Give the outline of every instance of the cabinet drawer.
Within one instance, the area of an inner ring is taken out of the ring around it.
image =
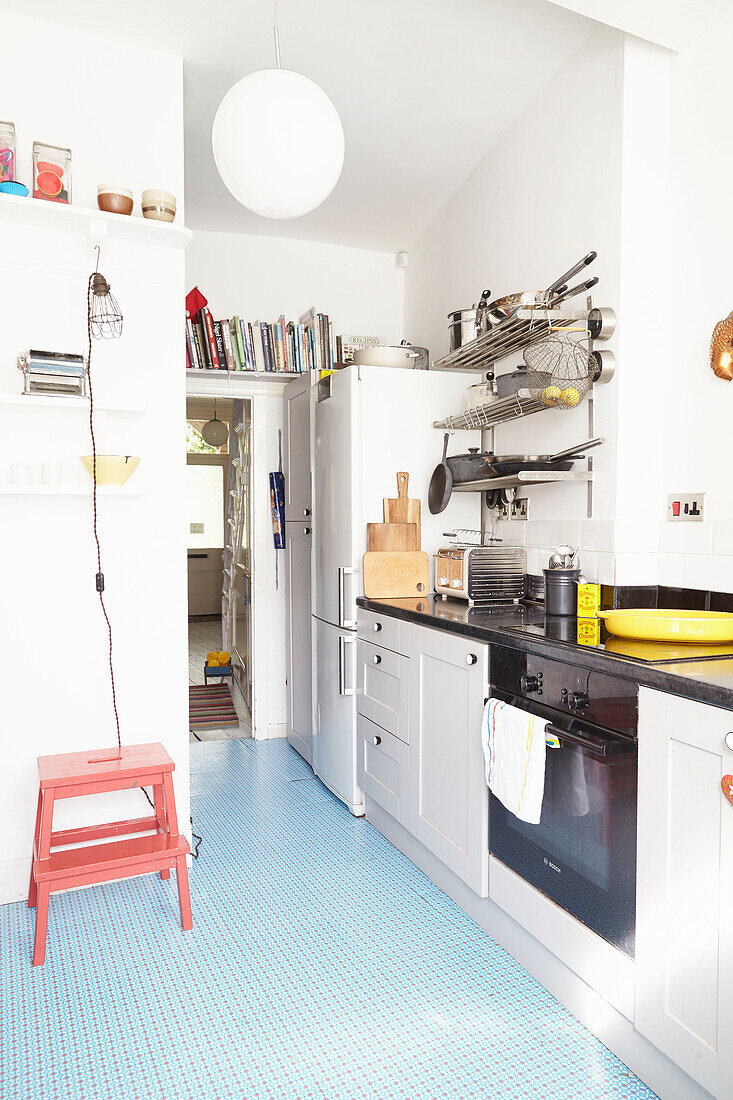
[[[408,645],[408,630],[409,624],[398,619],[385,615],[379,615],[363,609],[359,608],[358,613],[357,633],[359,638],[378,645],[394,652],[407,656],[409,652]]]
[[[409,712],[408,703],[409,678],[408,674],[409,660],[399,654],[359,639],[357,643],[357,712],[405,743],[409,742],[408,723]]]
[[[408,814],[406,787],[408,781],[407,766],[407,746],[362,715],[357,715],[357,780],[364,792],[395,819],[405,825]]]

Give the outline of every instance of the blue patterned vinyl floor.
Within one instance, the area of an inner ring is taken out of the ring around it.
[[[4,1100],[149,1100],[286,1100],[390,1100],[454,1098],[566,1100],[654,1100],[653,1094],[535,981],[369,825],[351,817],[283,740],[266,742],[230,741],[191,745],[193,814],[204,842],[191,874],[194,932],[180,930],[174,875],[168,883],[153,876],[52,897],[46,965],[31,967],[33,915],[22,903],[0,907],[0,1094]]]

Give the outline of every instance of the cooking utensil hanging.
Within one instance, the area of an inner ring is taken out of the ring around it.
[[[485,476],[498,478],[512,475],[524,470],[570,470],[575,461],[585,457],[584,452],[605,444],[605,437],[596,437],[552,454],[521,454],[497,456],[489,452],[483,456],[491,471]]]
[[[547,338],[531,345],[524,350],[524,358],[527,368],[527,382],[533,396],[549,407],[564,409],[577,407],[590,389],[597,370],[597,362],[589,349],[573,339],[567,332],[557,331]]]
[[[450,499],[453,486],[452,474],[447,462],[447,449],[450,436],[447,432],[444,437],[444,443],[441,461],[435,468],[431,477],[428,494],[428,503],[430,514],[437,515],[444,511]]]

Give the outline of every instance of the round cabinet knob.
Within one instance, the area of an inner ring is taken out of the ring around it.
[[[377,665],[381,664],[382,659],[381,655],[375,654],[372,659],[374,664]]]
[[[381,737],[375,735],[372,739],[372,743],[375,747],[380,745],[381,743]]]
[[[382,624],[376,621],[373,625],[373,632],[377,632],[381,631],[382,628]]]
[[[466,657],[466,663],[468,666],[472,666],[476,664],[478,660],[477,654],[469,653]]]
[[[728,732],[725,736],[724,740],[726,745],[729,749],[733,750],[733,732]]]
[[[303,511],[304,518],[308,518],[311,514],[311,510],[309,508],[305,508]]]

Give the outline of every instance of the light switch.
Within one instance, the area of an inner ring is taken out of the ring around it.
[[[704,504],[705,492],[678,494],[668,494],[667,513],[667,521],[678,522],[702,522],[704,518]]]

